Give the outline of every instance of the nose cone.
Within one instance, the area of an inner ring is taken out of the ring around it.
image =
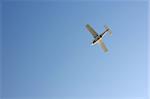
[[[91,44],[92,46],[96,44],[97,42],[98,41],[93,41]]]
[[[95,44],[93,42],[89,45],[94,46]]]

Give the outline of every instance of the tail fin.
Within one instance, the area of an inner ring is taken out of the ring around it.
[[[112,32],[110,28],[106,25],[104,25],[104,27],[107,31],[107,28],[110,35],[111,37],[112,33]]]

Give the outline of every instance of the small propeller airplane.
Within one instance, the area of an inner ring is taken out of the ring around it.
[[[91,45],[95,45],[95,44],[99,43],[104,52],[107,52],[108,50],[104,43],[103,43],[102,39],[107,32],[109,32],[110,36],[112,35],[112,32],[109,27],[105,25],[104,27],[105,29],[106,30],[99,35],[98,34],[88,23],[86,26],[87,30],[91,33],[94,38],[94,40],[93,40]]]

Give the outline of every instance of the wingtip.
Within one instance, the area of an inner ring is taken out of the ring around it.
[[[84,25],[87,27],[89,27],[89,24]]]
[[[103,52],[107,53],[109,52],[108,49],[105,51]]]

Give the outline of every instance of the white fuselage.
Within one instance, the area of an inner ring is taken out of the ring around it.
[[[100,39],[101,41],[102,37],[97,37],[99,38],[95,38],[92,43],[91,45],[94,45],[98,43]]]
[[[103,37],[109,29],[106,29],[104,32],[99,35],[93,40],[91,45],[94,45],[98,43],[100,39],[101,41]]]

